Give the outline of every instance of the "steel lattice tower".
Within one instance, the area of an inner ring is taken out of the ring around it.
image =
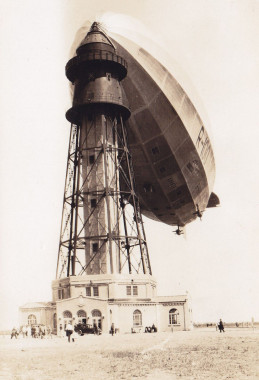
[[[66,114],[67,119],[71,122],[71,131],[69,144],[59,250],[56,277],[58,279],[71,276],[107,274],[134,273],[152,274],[141,213],[138,198],[134,189],[134,176],[130,154],[127,142],[127,129],[124,122],[130,117],[130,112],[120,81],[127,76],[127,63],[123,58],[117,55],[114,44],[95,22],[77,50],[77,55],[68,62],[66,68],[66,76],[74,85],[73,107]]]

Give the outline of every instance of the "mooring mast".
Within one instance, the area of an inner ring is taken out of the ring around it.
[[[76,51],[77,55],[66,64],[66,76],[74,85],[73,107],[67,111],[66,117],[71,123],[71,128],[68,155],[60,239],[56,276],[57,279],[71,276],[126,273],[131,274],[137,273],[152,274],[139,202],[134,189],[134,176],[130,153],[127,142],[127,131],[124,123],[130,116],[126,98],[120,83],[127,74],[127,63],[123,58],[117,55],[114,45],[97,23],[93,23],[91,29]]]

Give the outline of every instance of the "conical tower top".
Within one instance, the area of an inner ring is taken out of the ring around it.
[[[88,51],[98,49],[105,49],[105,50],[114,52],[115,48],[113,44],[109,38],[105,33],[100,26],[100,24],[96,22],[94,22],[91,27],[89,31],[78,47],[76,52],[79,54],[85,51]]]
[[[81,43],[77,50],[77,55],[70,60],[66,66],[66,77],[75,85],[74,90],[73,107],[67,111],[66,116],[70,122],[78,125],[82,124],[84,114],[96,113],[105,108],[105,113],[114,117],[120,115],[126,120],[131,115],[123,89],[118,83],[127,76],[127,64],[123,57],[118,56],[112,41],[101,28],[100,24],[94,22],[89,31]]]

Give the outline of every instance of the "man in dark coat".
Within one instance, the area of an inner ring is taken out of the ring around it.
[[[220,333],[222,332],[226,332],[224,330],[224,326],[222,321],[221,318],[218,326]]]

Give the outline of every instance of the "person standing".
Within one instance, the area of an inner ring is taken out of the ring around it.
[[[70,342],[70,338],[73,332],[73,327],[71,323],[69,322],[66,327],[66,335],[68,338],[68,342]]]
[[[113,336],[115,332],[114,322],[113,324],[112,322],[111,329],[111,335]]]
[[[46,329],[44,325],[42,325],[39,327],[40,331],[40,336],[42,340],[45,336],[46,334]]]
[[[26,336],[26,334],[27,330],[25,325],[21,327],[23,328],[21,329],[23,338],[27,337]]]
[[[94,322],[93,326],[94,330],[94,334],[97,335],[98,335],[98,328],[96,322]]]
[[[29,325],[27,325],[26,330],[26,335],[27,337],[31,337],[31,326]]]
[[[46,330],[47,334],[48,337],[52,339],[52,331],[50,326],[47,326]]]
[[[18,330],[14,327],[11,332],[11,340],[14,336],[17,340],[18,334],[19,336]]]
[[[40,329],[38,325],[36,325],[35,328],[35,332],[34,336],[35,338],[39,338],[40,334]]]
[[[224,330],[224,326],[222,321],[221,318],[218,326],[220,331],[220,334],[222,332],[226,332]]]

